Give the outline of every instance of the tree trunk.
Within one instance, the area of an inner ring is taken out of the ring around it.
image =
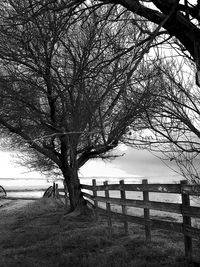
[[[80,186],[80,182],[78,176],[78,170],[68,169],[62,172],[65,179],[67,186],[69,194],[70,206],[70,210],[71,212],[75,210],[80,210],[81,212],[85,210],[86,206],[86,202],[84,198],[83,197]]]

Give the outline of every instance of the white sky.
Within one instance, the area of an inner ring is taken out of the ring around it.
[[[80,176],[89,177],[137,177],[142,179],[146,178],[153,182],[167,182],[178,181],[182,178],[172,171],[166,166],[158,159],[147,151],[136,150],[131,148],[127,148],[127,149],[123,151],[126,155],[122,157],[117,158],[113,161],[107,162],[100,160],[92,160],[90,161],[80,169]],[[4,152],[0,151],[0,178],[38,178],[42,177],[39,173],[35,172],[31,172],[27,169],[16,165],[12,156],[10,152]],[[46,179],[47,177],[42,176]]]
[[[10,152],[0,151],[0,178],[24,178],[28,177],[35,178],[40,178],[41,176],[40,174],[36,172],[32,172],[30,173],[28,169],[19,166],[14,162],[14,158]]]

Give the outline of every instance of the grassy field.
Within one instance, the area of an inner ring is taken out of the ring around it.
[[[81,215],[73,217],[66,214],[65,208],[54,200],[42,199],[30,204],[23,208],[10,211],[1,212],[0,227],[0,267],[30,267],[28,266],[48,267],[67,266],[72,267],[115,267],[130,266],[139,267],[178,266],[182,267],[186,265],[184,257],[183,236],[165,231],[153,231],[151,244],[145,245],[144,231],[142,227],[132,224],[130,227],[130,236],[124,236],[122,223],[114,223],[113,234],[110,236],[105,218],[101,217],[97,223],[92,213],[87,215]],[[199,253],[200,242],[197,242],[195,254]]]

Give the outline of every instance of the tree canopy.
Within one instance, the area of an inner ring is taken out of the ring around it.
[[[88,9],[78,8],[74,11],[65,9],[57,10],[57,4],[52,4],[52,9],[48,9],[35,16],[35,6],[26,13],[25,10],[30,7],[30,1],[6,1],[0,7],[0,98],[0,121],[2,137],[6,140],[6,145],[27,153],[23,160],[31,167],[46,171],[56,170],[63,175],[68,187],[72,211],[82,202],[78,176],[78,169],[90,159],[98,157],[105,158],[113,156],[110,152],[121,142],[125,142],[130,127],[136,130],[141,129],[144,125],[144,110],[154,105],[152,95],[145,91],[139,82],[147,78],[144,72],[145,64],[143,57],[148,42],[148,48],[155,45],[149,34],[147,25],[143,22],[143,30],[146,26],[147,31],[141,32],[139,25],[132,25],[133,14],[113,6],[100,6]],[[32,11],[34,16],[29,16]],[[31,2],[37,4],[36,0]]]
[[[199,26],[200,18],[200,0],[186,0],[182,1],[178,0],[165,0],[167,1],[157,0],[142,1],[136,0],[98,0],[100,1],[94,0],[89,1],[79,0],[70,0],[72,1],[60,0],[42,1],[38,0],[36,4],[40,7],[35,11],[34,15],[36,15],[43,11],[47,9],[61,10],[67,8],[71,8],[72,11],[79,5],[83,3],[89,7],[91,3],[95,3],[97,5],[106,4],[104,5],[109,5],[113,4],[117,6],[122,6],[126,9],[137,15],[144,18],[148,21],[162,26],[167,31],[171,38],[175,37],[179,42],[179,47],[181,51],[191,57],[196,63],[198,68],[200,63],[200,30]],[[51,6],[52,3],[57,3],[56,7]]]
[[[154,101],[158,104],[154,108],[154,115],[151,117],[151,108],[146,110],[146,120],[148,131],[144,130],[138,131],[130,141],[132,143],[136,146],[149,149],[155,152],[162,152],[165,159],[176,162],[182,175],[188,180],[194,183],[199,183],[199,163],[198,165],[200,150],[200,99],[200,88],[194,84],[194,76],[180,60],[170,59],[169,59],[165,59],[155,60],[150,69],[154,74],[153,78],[144,83],[145,91],[150,90],[152,95],[154,95]]]
[[[175,77],[173,73],[177,66],[172,62],[152,61],[146,54],[153,48],[169,42],[177,53],[193,61],[197,70],[197,84],[199,84],[200,55],[199,16],[199,1],[158,1],[118,0],[104,1],[54,0],[48,1],[34,0],[18,1],[5,0],[0,5],[0,94],[1,98],[0,115],[1,135],[7,147],[15,148],[25,153],[23,159],[26,166],[44,171],[62,174],[68,186],[72,211],[82,202],[78,173],[79,168],[92,158],[107,158],[116,156],[111,152],[120,143],[133,143],[133,133],[152,128],[155,140],[145,140],[145,146],[159,144],[167,144],[173,154],[185,155],[183,151],[199,154],[199,143],[192,137],[199,138],[198,119],[199,112],[197,91],[191,90],[192,83],[184,84]],[[161,149],[167,151],[163,145]],[[193,114],[197,120],[192,119]]]
[[[40,1],[40,8],[38,12],[43,12],[43,10],[50,8],[51,2],[59,4],[56,8],[58,10],[65,9],[66,7],[75,8],[83,3],[86,5],[90,6],[91,2],[97,5],[105,4],[103,5],[111,5],[122,6],[126,9],[150,22],[160,25],[160,28],[165,29],[171,39],[173,39],[175,45],[175,49],[178,50],[182,54],[194,61],[196,68],[196,82],[200,87],[200,29],[199,25],[200,21],[200,0],[186,0],[182,1],[178,0],[165,0],[167,1],[157,0],[142,1],[136,0],[94,0],[88,1],[78,0],[64,1],[53,0],[49,2]],[[165,33],[163,30],[162,32],[164,35]]]
[[[113,4],[117,6],[122,6],[126,9],[139,16],[144,18],[148,21],[162,26],[172,38],[175,37],[179,40],[180,48],[183,52],[188,51],[195,62],[199,64],[200,42],[200,31],[199,27],[200,17],[200,0],[186,0],[182,1],[178,0],[168,0],[164,1],[160,0],[145,1],[133,0],[95,0],[86,1],[82,0],[51,0],[47,1],[41,0],[33,0],[29,1],[25,1],[24,7],[20,11],[21,15],[23,14],[27,20],[33,17],[37,17],[42,13],[48,10],[53,10],[57,12],[66,9],[72,13],[77,7],[84,4],[84,8],[89,8],[94,5],[98,6],[103,4],[110,6]],[[6,3],[10,3],[13,5],[17,5],[15,1],[7,0]]]
[[[182,45],[182,51],[187,50],[190,54],[193,59],[199,63],[200,47],[200,31],[199,27],[200,17],[200,1],[194,1],[190,0],[182,1],[172,0],[160,1],[162,0],[145,1],[133,0],[129,1],[125,0],[120,0],[116,1],[112,0],[108,3],[114,3],[119,4],[123,6],[134,13],[143,17],[152,22],[159,25],[164,21],[163,28],[165,28],[171,37],[176,37]],[[107,1],[102,0],[103,3]]]

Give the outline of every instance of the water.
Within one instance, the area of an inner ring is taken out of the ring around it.
[[[7,190],[35,190],[30,192],[8,192],[7,195],[9,197],[20,197],[40,198],[43,196],[44,192],[48,187],[52,186],[54,181],[52,179],[32,178],[34,179],[29,178],[25,179],[26,178],[5,178],[7,179],[0,178],[0,184]],[[97,185],[101,185],[107,180],[109,184],[118,184],[120,180],[124,180],[126,184],[141,184],[142,177],[85,177],[80,179],[80,183],[85,184],[92,185],[92,179],[96,179]],[[149,200],[154,201],[172,203],[177,203],[181,204],[181,194],[156,193],[149,193]],[[159,218],[166,220],[171,220],[172,216],[176,220],[182,222],[182,215],[178,214],[160,211],[151,210],[151,216],[155,217],[159,216]],[[143,200],[143,192],[138,192],[126,191],[126,199],[134,199]],[[139,216],[143,216],[143,209],[140,208],[128,207],[128,214]],[[191,198],[191,206],[196,206],[200,207],[200,198]],[[112,190],[114,191],[109,191],[110,197],[120,198],[120,191]],[[111,209],[114,211],[121,212],[121,207],[116,205],[111,205]],[[63,183],[62,179],[55,181],[58,185],[59,188],[63,188]],[[105,196],[105,191],[100,191],[96,193],[99,196]],[[99,203],[99,207],[105,208],[105,203]],[[82,190],[92,194],[94,193],[88,190]]]
[[[151,192],[153,193],[149,193],[149,200],[152,201],[176,203],[181,203],[181,196],[180,194],[160,193],[155,193]],[[141,178],[133,177],[124,178],[118,177],[104,177],[102,178],[96,178],[96,181],[97,185],[102,185],[105,180],[107,180],[109,185],[110,184],[118,184],[120,180],[124,180],[126,184],[141,184]],[[129,199],[134,199],[143,200],[143,192],[135,191],[126,191],[126,198]],[[109,192],[109,196],[115,198],[120,198],[120,191],[112,190],[110,191]],[[81,180],[82,183],[92,185],[92,179],[90,178],[83,178],[85,179]],[[99,196],[105,196],[105,192],[104,191],[100,191],[96,193]],[[92,192],[88,190],[83,190],[90,193],[91,194]]]
[[[43,196],[45,190],[49,187],[53,185],[53,181],[52,179],[32,178],[0,178],[0,184],[6,191],[9,190],[34,190],[30,192],[7,192],[7,196],[10,197],[24,197],[39,198]],[[58,181],[59,187],[63,187],[62,185],[62,181]]]
[[[28,192],[9,192],[8,191],[7,196],[14,197],[42,197],[44,192],[48,187],[52,186],[54,181],[53,179],[33,178],[0,178],[0,184],[6,191],[9,190],[34,190],[36,191]],[[109,180],[109,183],[118,183],[121,178],[113,177],[103,177],[99,178],[91,177],[83,177],[85,178],[80,178],[81,183],[87,184],[90,185],[92,184],[92,179],[96,179],[98,184],[102,184],[104,180]],[[59,188],[63,188],[63,180],[58,178],[55,182],[57,183]],[[132,183],[137,182],[139,181],[134,178],[129,178],[131,177],[125,179],[127,183]]]
[[[95,177],[80,177],[80,182],[84,184],[92,185],[92,180],[95,179],[98,186],[99,185],[103,184],[103,182],[108,181],[109,184],[119,183],[120,180],[124,180],[126,184],[137,183],[141,183],[141,177],[136,176],[128,177],[115,177],[107,176],[101,177],[97,177],[93,176]]]
[[[43,195],[45,190],[49,187],[53,185],[54,180],[50,179],[34,178],[9,178],[5,178],[7,179],[0,178],[0,184],[7,190],[35,190],[30,192],[8,192],[7,195],[9,197],[20,197],[41,198]],[[85,184],[92,185],[92,179],[96,179],[97,185],[102,185],[104,181],[108,181],[109,184],[118,184],[120,180],[124,180],[126,184],[141,184],[142,178],[144,177],[139,177],[133,176],[135,177],[85,177],[80,178],[80,183]],[[149,193],[149,197],[150,201],[154,201],[172,203],[181,203],[181,194],[153,193]],[[180,214],[165,212],[161,211],[151,210],[150,212],[151,218],[158,218],[162,220],[166,220],[171,221],[171,219],[182,222],[182,215]],[[143,200],[143,192],[136,192],[126,191],[126,199],[134,199]],[[143,216],[144,211],[140,208],[128,207],[127,210],[129,215],[139,216]],[[191,198],[191,206],[196,206],[200,207],[200,198]],[[109,191],[110,197],[120,198],[120,191]],[[111,205],[111,210],[119,212],[123,212],[122,211],[121,207],[117,205]],[[198,219],[192,218],[192,225],[196,227],[196,228],[200,227],[200,223]],[[62,179],[55,181],[58,185],[59,188],[63,188],[63,183]],[[98,196],[105,196],[105,191],[96,192]],[[104,203],[99,203],[99,207],[106,208]],[[93,194],[91,191],[83,190],[91,194]],[[0,200],[1,204],[3,204],[3,200]],[[199,225],[198,227],[195,225]]]
[[[30,192],[8,192],[7,195],[9,197],[32,197],[39,198],[43,196],[45,190],[49,187],[53,185],[54,180],[50,179],[34,178],[0,178],[0,185],[4,187],[5,190],[35,190]],[[81,177],[80,182],[84,184],[92,185],[92,179],[96,179],[97,185],[101,185],[107,180],[109,184],[118,184],[120,180],[124,180],[126,184],[136,183],[140,184],[142,179],[139,177],[134,176],[132,177]],[[174,203],[181,203],[181,194],[151,193],[149,193],[149,197],[151,201],[158,201]],[[126,192],[126,197],[130,199],[137,199],[142,200],[143,198],[142,192]],[[115,197],[120,198],[120,191],[109,191],[111,197]],[[191,205],[198,206],[199,204],[199,199],[196,198],[191,200]],[[63,180],[59,178],[56,182],[59,188],[63,188]],[[98,196],[105,196],[105,193],[101,191],[102,192],[98,192]]]
[[[158,193],[150,192],[149,195],[149,200],[152,201],[162,202],[169,203],[176,203],[180,204],[182,203],[182,199],[180,194],[168,193]],[[100,177],[102,178],[96,177],[96,181],[97,185],[102,185],[105,180],[107,180],[109,184],[118,184],[120,180],[124,180],[126,184],[141,184],[142,182],[142,177]],[[182,220],[182,215],[167,212],[159,211],[155,211],[151,210],[151,214],[154,216],[169,217],[169,218],[173,216],[176,219],[180,221]],[[133,191],[126,191],[126,198],[129,199],[143,200],[143,192]],[[134,214],[137,216],[141,216],[143,213],[143,209],[131,207],[128,208],[130,214]],[[200,198],[194,197],[190,197],[191,206],[195,206],[200,207]],[[120,191],[113,190],[114,191],[110,190],[112,191],[109,191],[109,196],[113,198],[120,198]],[[83,178],[81,181],[82,183],[92,185],[92,178]],[[121,207],[115,205],[111,205],[113,209],[114,210],[118,210],[118,212],[121,212]],[[105,197],[105,192],[103,191],[99,191],[96,195]],[[105,208],[105,203],[100,203],[101,208]],[[93,192],[88,190],[82,190],[84,191],[93,194]],[[171,181],[169,182],[165,181],[165,183],[172,183]],[[154,182],[153,180],[152,183]]]

